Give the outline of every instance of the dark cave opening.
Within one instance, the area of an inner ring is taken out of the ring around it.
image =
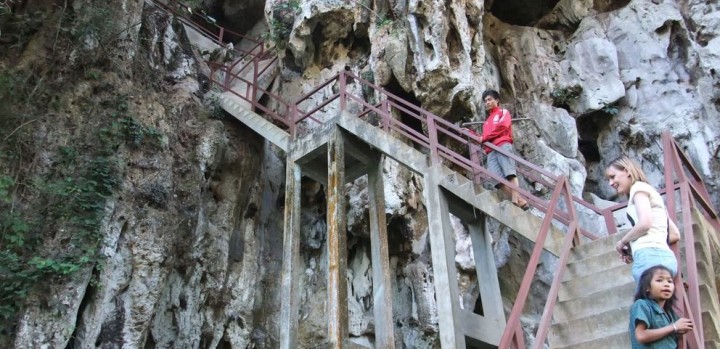
[[[576,125],[578,132],[578,149],[584,157],[586,163],[586,167],[593,167],[598,165],[602,159],[601,150],[598,144],[598,139],[601,133],[605,132],[609,129],[609,125],[613,117],[613,115],[606,112],[601,109],[596,111],[581,115],[576,119]],[[593,192],[599,192],[599,186],[601,183],[596,182],[588,176],[585,185],[586,191]]]
[[[613,116],[602,110],[598,110],[586,114],[580,115],[576,120],[576,126],[578,131],[579,141],[579,150],[582,154],[588,163],[595,163],[601,160],[600,150],[597,141],[600,133],[608,129]]]
[[[499,347],[492,345],[491,345],[478,340],[470,337],[465,336],[466,348],[469,349],[495,349]]]
[[[383,86],[382,87],[389,92],[399,98],[417,107],[422,107],[420,102],[412,92],[405,91],[395,77],[394,75],[389,83]],[[420,134],[424,134],[422,121],[417,118],[395,108],[395,110],[399,111],[401,123]]]
[[[217,21],[217,25],[245,36],[258,23],[265,20],[265,15],[264,11],[265,1],[247,1],[245,2],[239,2],[236,8],[230,8],[230,6],[224,6],[222,2],[213,2],[211,6],[206,9],[207,13]],[[238,40],[230,38],[231,41],[235,42]]]
[[[601,12],[607,12],[616,10],[624,7],[629,4],[632,0],[594,0],[593,7],[596,11]]]
[[[496,17],[504,22],[515,25],[528,26],[532,26],[542,18],[553,10],[559,0],[536,0],[532,1],[518,0],[504,0],[502,1],[486,1],[486,8],[489,8],[491,13]],[[488,2],[490,2],[491,6],[488,6]]]

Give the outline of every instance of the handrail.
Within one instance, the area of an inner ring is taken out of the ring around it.
[[[223,45],[232,41],[227,39],[227,35],[234,36],[234,41],[246,40],[255,43],[262,43],[262,40],[238,33],[227,29],[218,25],[213,21],[209,20],[207,16],[202,14],[196,14],[206,20],[205,21],[204,25],[199,24],[190,17],[174,8],[170,4],[183,8],[187,8],[187,6],[175,0],[167,0],[168,4],[163,3],[162,0],[154,0],[153,4],[157,6],[179,18],[184,22],[205,35],[204,36],[218,44]],[[218,34],[215,34],[205,27],[206,24],[217,29]]]
[[[552,218],[552,214],[556,207],[552,206],[544,219],[529,261],[527,270],[524,275],[518,295],[512,309],[498,347],[503,348],[510,348],[514,338],[524,334],[517,329],[521,328],[520,317],[528,296],[529,292],[549,230]],[[533,348],[540,348],[544,346],[545,338],[552,322],[552,314],[566,266],[571,247],[579,243],[578,234],[577,219],[569,224],[563,243],[559,263],[560,269],[556,271],[546,305],[545,306]],[[562,176],[558,179],[558,185],[553,192],[551,202],[558,203],[562,194],[565,198],[572,215],[574,215],[574,207],[570,204],[572,200],[568,183],[566,177]]]
[[[685,261],[688,290],[687,294],[680,286],[681,311],[694,320],[695,328],[702,329],[702,316],[700,304],[699,285],[699,277],[697,271],[697,258],[694,243],[694,234],[692,228],[692,208],[701,208],[700,213],[704,215],[712,225],[715,230],[715,234],[720,234],[720,220],[709,199],[709,195],[698,172],[680,146],[667,130],[662,135],[665,166],[665,179],[666,187],[675,189],[674,182],[678,181],[680,201],[683,218],[683,226],[685,233]],[[691,336],[683,336],[683,345],[688,345],[692,348],[704,346],[704,332],[695,330]],[[677,223],[676,208],[676,190],[667,190],[667,205],[670,218]],[[679,262],[681,261],[681,254],[675,245],[673,249]],[[676,282],[682,282],[679,272],[676,276]],[[692,179],[688,178],[687,173],[691,173]]]
[[[490,143],[478,144],[472,135],[446,120],[405,100],[366,80],[347,71],[338,73],[291,103],[258,86],[258,79],[274,61],[260,71],[259,62],[268,58],[268,52],[262,50],[256,55],[251,54],[262,42],[252,41],[258,43],[251,50],[238,50],[243,56],[231,65],[208,62],[212,71],[210,80],[288,128],[292,139],[297,136],[298,126],[307,120],[322,123],[315,115],[333,102],[339,102],[341,112],[348,112],[348,102],[362,106],[356,117],[363,118],[373,113],[381,117],[377,130],[396,133],[416,145],[428,150],[432,164],[439,164],[446,161],[472,173],[472,180],[491,178],[505,185],[512,185],[506,179],[491,173],[479,164],[477,153],[482,145],[516,160],[519,174],[552,189],[551,199],[546,200],[518,187],[517,191],[532,206],[545,214],[528,267],[500,342],[500,348],[524,348],[524,339],[519,320],[542,252],[553,221],[566,226],[567,230],[559,256],[559,269],[555,274],[539,326],[533,348],[542,348],[552,322],[552,314],[571,248],[579,244],[581,235],[593,240],[597,237],[579,227],[575,203],[604,218],[608,234],[617,233],[613,212],[624,208],[627,204],[619,204],[602,209],[572,194],[567,177],[554,174],[514,154],[508,152]],[[686,233],[685,251],[688,293],[681,286],[677,288],[681,312],[693,318],[697,329],[702,329],[702,316],[699,302],[698,279],[690,213],[693,207],[700,207],[717,232],[720,232],[720,220],[700,175],[668,131],[663,134],[667,204],[670,218],[676,221],[675,199],[676,191],[680,192],[684,229]],[[381,97],[378,103],[372,104],[353,94],[346,88],[349,79],[369,88]],[[306,113],[298,107],[321,90],[331,85],[339,89],[330,96],[325,95]],[[704,348],[703,331],[693,331],[693,335],[684,336],[682,345],[692,348]],[[219,34],[214,35],[197,24],[193,24],[200,32],[223,45],[224,33],[242,36],[218,26]],[[418,121],[423,127],[420,131],[391,115],[394,110]],[[281,107],[280,111],[272,110],[258,101],[259,91]],[[233,90],[230,82],[237,78],[247,86],[244,95]],[[252,82],[238,74],[248,68],[251,63],[253,68]],[[215,79],[214,71],[222,71],[228,78],[223,83]],[[192,21],[163,4],[162,7],[187,21]],[[251,59],[235,72],[237,65],[252,55]],[[557,208],[562,198],[566,211]],[[680,257],[679,251],[674,247],[676,255]],[[461,153],[467,151],[468,156]]]

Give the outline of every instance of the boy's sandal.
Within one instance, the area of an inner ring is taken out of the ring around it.
[[[526,211],[530,209],[530,207],[529,203],[526,202],[524,205],[520,206],[518,203],[514,202],[513,203],[514,205],[518,207],[524,211]]]

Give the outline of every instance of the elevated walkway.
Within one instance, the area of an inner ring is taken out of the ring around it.
[[[516,159],[522,176],[553,190],[550,199],[538,197],[524,190],[519,190],[534,209],[526,213],[477,184],[481,179],[490,177],[508,185],[506,179],[494,177],[479,165],[479,146],[457,127],[425,110],[419,108],[348,72],[342,72],[293,102],[288,102],[266,90],[274,74],[275,61],[256,45],[230,64],[208,62],[212,69],[211,80],[223,89],[218,100],[223,109],[286,153],[286,187],[284,221],[283,266],[281,285],[280,348],[298,349],[300,278],[300,183],[303,175],[325,185],[327,193],[327,247],[328,265],[326,313],[327,317],[327,341],[321,347],[340,348],[364,347],[348,338],[346,216],[345,184],[367,174],[368,182],[375,335],[374,348],[395,348],[391,277],[385,216],[382,159],[391,158],[423,178],[423,197],[427,213],[441,348],[526,348],[520,319],[541,254],[546,251],[558,257],[558,265],[535,341],[526,347],[543,348],[548,331],[552,348],[627,348],[627,307],[632,300],[632,280],[627,266],[615,261],[612,236],[587,244],[580,243],[597,238],[580,227],[575,209],[582,206],[605,218],[607,233],[614,234],[617,228],[611,214],[617,207],[601,210],[572,195],[565,177],[555,175],[491,145],[493,149]],[[675,160],[675,178],[667,177],[669,203],[677,188],[685,198],[695,197],[706,211],[683,217],[684,231],[694,231],[682,255],[689,292],[680,294],[682,310],[704,328],[697,334],[684,336],[688,348],[715,348],[718,341],[717,237],[720,221],[707,202],[708,195],[697,174],[691,179],[676,170],[690,163],[678,151],[679,145],[665,143],[666,166]],[[486,218],[492,218],[511,228],[517,235],[536,243],[510,315],[504,311],[489,233],[485,228]],[[460,308],[450,213],[458,217],[470,228],[483,312],[479,314]],[[380,103],[372,104],[351,91],[368,89],[379,96]],[[224,47],[222,27],[216,37],[192,25],[197,32]],[[414,128],[398,119],[415,118],[423,127]],[[302,111],[299,105],[314,104],[312,111]],[[683,213],[693,210],[683,198]],[[326,87],[332,87],[333,95],[322,94]],[[260,103],[261,95],[272,103]],[[460,173],[472,173],[473,181]],[[361,88],[348,89],[349,83]]]

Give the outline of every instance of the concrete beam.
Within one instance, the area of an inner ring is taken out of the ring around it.
[[[418,174],[422,174],[427,171],[427,156],[424,154],[389,134],[385,132],[379,132],[378,128],[362,120],[347,114],[343,114],[336,119],[338,125],[369,145],[391,158],[402,164]]]
[[[423,192],[428,219],[428,223],[436,298],[438,311],[438,318],[441,349],[466,349],[462,325],[458,322],[459,308],[457,295],[459,294],[455,264],[455,244],[451,233],[453,230],[450,222],[447,198],[440,189],[439,185],[440,175],[437,167],[430,167],[424,177],[424,188]]]
[[[281,282],[281,309],[279,325],[280,329],[280,349],[293,349],[297,348],[296,337],[298,326],[298,319],[300,291],[298,286],[300,261],[300,226],[301,174],[300,167],[288,159],[286,166],[286,186],[285,191],[283,255]]]
[[[345,180],[344,176],[345,166],[343,137],[337,128],[328,143],[328,175],[327,198],[327,237],[328,259],[328,281],[327,285],[328,295],[327,307],[328,323],[328,338],[331,348],[341,349],[347,336],[348,326],[347,291],[346,271],[347,267],[346,226],[347,215],[344,188]]]
[[[498,277],[492,247],[492,239],[489,232],[486,228],[485,215],[481,214],[478,220],[469,223],[468,226],[472,244],[480,295],[484,316],[498,324],[493,328],[493,332],[502,333],[506,323]],[[499,336],[497,337],[498,343],[490,341],[491,337],[484,333],[473,337],[483,340],[487,339],[488,343],[496,345],[499,344]],[[474,334],[471,332],[465,332],[468,334]]]
[[[500,342],[505,326],[505,321],[500,321],[498,318],[494,319],[486,317],[467,311],[461,311],[458,317],[460,326],[462,326],[462,332],[467,336],[496,347]],[[496,300],[496,302],[502,304],[501,298]]]
[[[384,189],[381,157],[378,155],[376,160],[370,166],[368,174],[369,211],[373,286],[373,297],[375,328],[375,348],[395,349],[392,296],[391,292],[392,288],[390,273],[389,253],[385,207]]]

